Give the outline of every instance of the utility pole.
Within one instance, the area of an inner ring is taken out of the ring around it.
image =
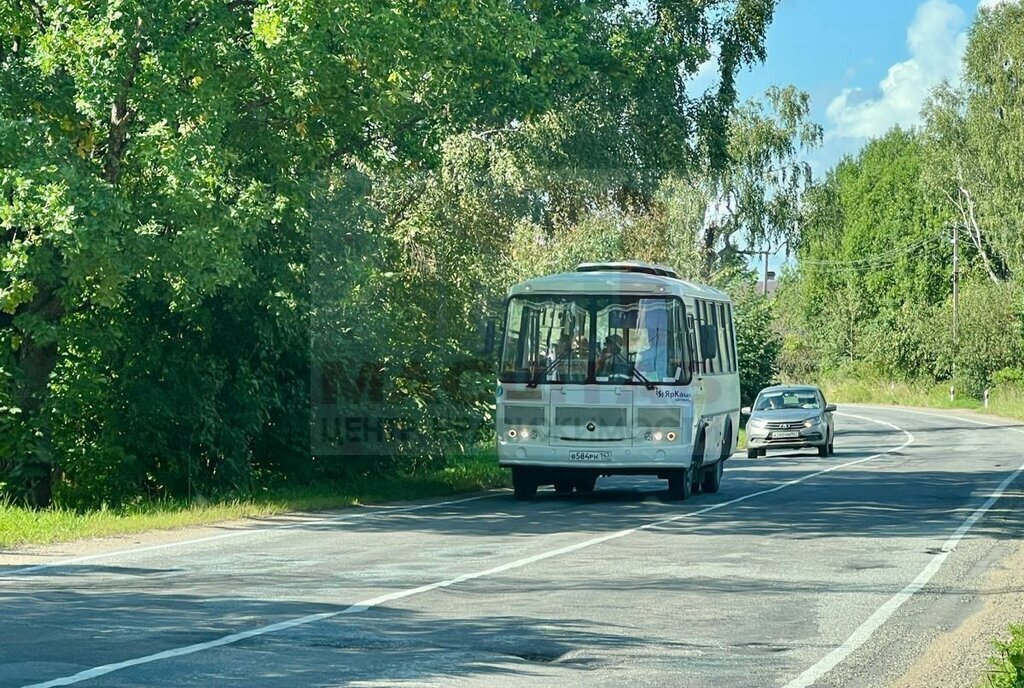
[[[769,253],[767,249],[763,251],[762,250],[764,262],[763,269],[763,276],[762,295],[767,297],[768,291],[768,281]]]
[[[737,251],[738,254],[743,255],[758,256],[763,259],[763,277],[761,291],[763,296],[768,296],[768,283],[770,274],[774,274],[769,271],[769,256],[776,255],[784,246],[787,250],[787,257],[789,254],[789,242],[787,240],[772,250],[770,245],[766,245],[766,249],[757,250]]]
[[[956,378],[956,363],[958,351],[958,245],[959,225],[954,223],[953,232],[952,284],[952,319],[953,365],[953,377]]]

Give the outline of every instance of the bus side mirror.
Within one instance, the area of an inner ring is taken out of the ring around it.
[[[489,318],[484,322],[483,333],[483,348],[482,353],[485,355],[490,355],[494,353],[495,349],[495,344],[496,322],[494,318]]]
[[[718,354],[718,344],[717,329],[714,325],[708,324],[700,325],[701,352],[704,359],[709,360],[716,358]]]

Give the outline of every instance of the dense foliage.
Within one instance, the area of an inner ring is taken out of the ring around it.
[[[1024,350],[1024,296],[1019,284],[1024,275],[1024,198],[1019,160],[1024,152],[1024,70],[1024,5],[1006,2],[981,11],[970,33],[960,85],[939,87],[924,108],[924,125],[915,131],[894,130],[838,164],[807,196],[806,216],[798,247],[798,264],[787,277],[778,307],[784,342],[779,364],[784,377],[831,376],[949,384],[964,394],[977,397],[994,384],[1010,384],[1020,379]],[[953,236],[958,242],[956,317],[953,296]]]
[[[749,182],[759,160],[781,161],[817,136],[801,125],[807,98],[791,91],[774,93],[764,109],[736,119],[734,74],[759,58],[775,0],[512,2],[379,0],[333,3],[187,0],[183,2],[1,0],[0,16],[0,494],[20,500],[85,506],[154,497],[251,491],[267,480],[418,466],[479,440],[488,420],[491,363],[479,353],[479,326],[510,281],[580,257],[684,257],[705,276],[719,269],[720,240],[694,247],[708,209],[721,197],[771,198],[771,187]],[[387,410],[387,440],[367,461],[341,460],[314,439],[325,427],[310,424],[311,401],[341,408]],[[719,79],[706,93],[688,93],[687,81],[711,55],[717,46]],[[767,125],[743,139],[735,121]],[[751,237],[773,229],[750,225]]]

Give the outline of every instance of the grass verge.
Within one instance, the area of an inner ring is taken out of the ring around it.
[[[984,409],[982,400],[961,396],[949,400],[949,383],[927,384],[870,380],[836,379],[821,382],[821,387],[827,398],[838,402],[879,404],[975,410],[1009,418],[1024,419],[1024,389],[1014,385],[1002,385],[994,387],[990,392],[989,407]]]
[[[982,688],[1024,688],[1024,625],[1010,627],[1008,640],[997,640],[993,642],[997,653],[988,659],[992,669],[987,673]]]
[[[281,488],[252,499],[190,504],[178,501],[162,501],[118,509],[102,509],[83,512],[58,508],[39,510],[0,503],[0,550],[28,544],[45,544],[86,538],[128,534],[161,529],[171,529],[237,519],[271,516],[288,512],[326,509],[370,503],[429,498],[468,492],[508,485],[508,472],[498,467],[492,452],[465,457],[445,468],[423,475],[397,476],[359,483]]]

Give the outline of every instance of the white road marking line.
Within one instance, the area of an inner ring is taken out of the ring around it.
[[[1002,496],[1007,488],[1024,473],[1024,464],[1007,476],[985,502],[972,513],[943,545],[940,553],[935,556],[912,582],[882,605],[841,644],[791,682],[784,688],[806,688],[812,685],[868,641],[875,632],[907,601],[929,583],[958,544],[976,523]],[[899,410],[903,412],[969,422],[1017,432],[1021,430],[987,422],[964,418],[958,416],[916,411]]]
[[[358,614],[385,603],[480,578],[528,566],[541,561],[590,547],[644,530],[653,530],[668,524],[714,511],[764,495],[773,493],[828,473],[872,460],[903,449],[915,441],[913,434],[890,423],[851,414],[844,414],[874,423],[889,426],[904,433],[907,438],[902,444],[867,457],[829,467],[757,492],[748,494],[726,502],[713,504],[698,510],[589,539],[575,544],[544,552],[484,570],[470,573],[414,588],[397,591],[359,602],[337,611],[310,615],[260,628],[225,636],[215,640],[172,649],[141,657],[84,670],[75,674],[32,685],[24,688],[49,688],[74,684],[131,667],[190,654],[235,643],[244,640],[343,615]]]
[[[245,528],[230,532],[206,537],[172,542],[69,558],[0,572],[0,584],[5,577],[9,577],[114,557],[159,550],[255,534],[259,534],[328,523],[340,523],[352,518],[363,518],[440,507],[491,498],[506,494],[509,490],[496,490],[491,493],[462,499],[431,503],[406,507],[373,507],[375,511],[362,513],[340,514],[329,517],[263,527]],[[742,468],[724,468],[724,471],[747,470]],[[852,415],[840,413],[838,415]]]
[[[405,507],[371,507],[375,510],[370,512],[339,514],[326,517],[261,527],[242,528],[227,533],[186,540],[172,542],[69,558],[0,572],[0,583],[5,578],[55,568],[115,557],[203,543],[247,535],[270,533],[278,531],[331,523],[342,523],[348,520],[402,513],[447,506],[491,498],[501,495],[507,494],[508,490],[498,490],[488,494],[454,500],[435,502]]]
[[[928,416],[939,418],[960,420],[966,422],[991,427],[1004,429],[1005,430],[1024,434],[1024,429],[1016,427],[974,419],[957,415],[945,414],[916,410],[905,409],[900,407],[865,405],[857,405],[865,408],[900,412],[910,414]],[[1002,419],[1012,421],[1015,419]]]

